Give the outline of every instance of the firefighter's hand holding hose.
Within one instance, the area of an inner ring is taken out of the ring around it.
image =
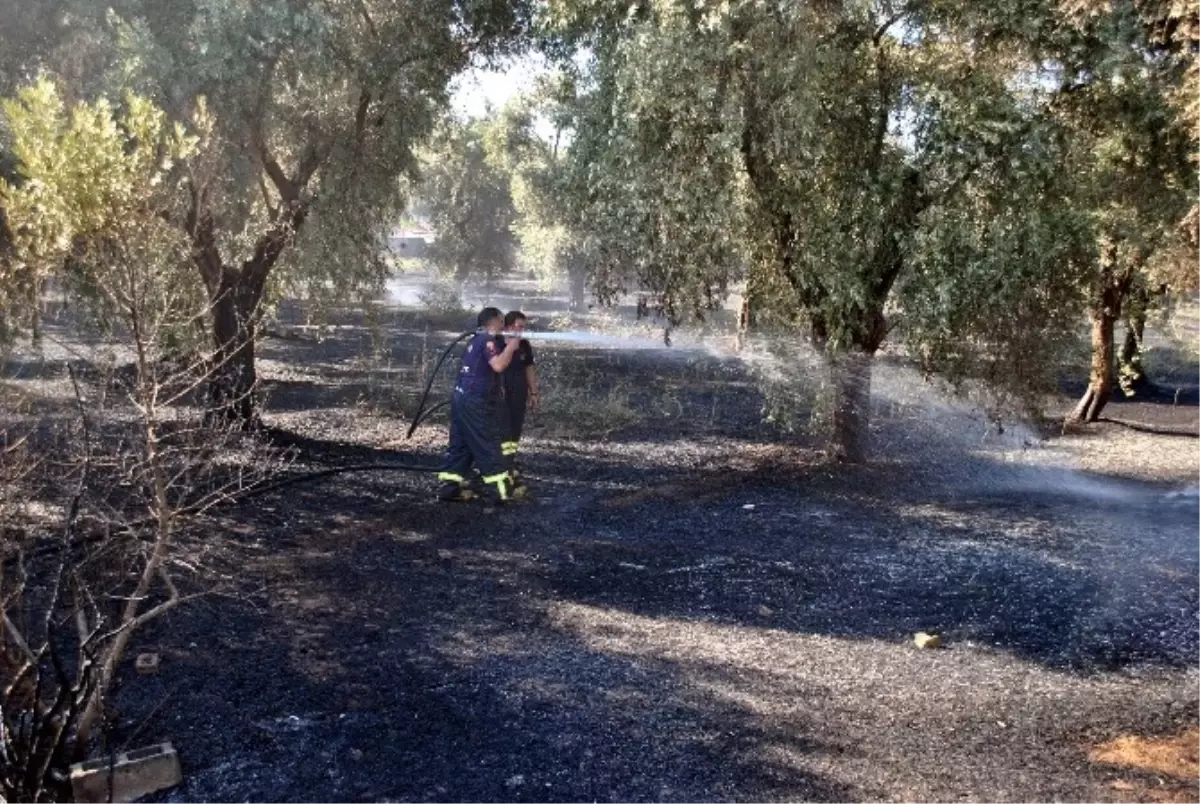
[[[524,339],[517,335],[510,335],[506,340],[504,350],[490,359],[489,363],[493,370],[498,373],[504,372],[509,365]]]

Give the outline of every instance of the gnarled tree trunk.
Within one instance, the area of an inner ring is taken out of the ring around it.
[[[831,395],[831,425],[829,447],[830,454],[835,460],[851,463],[866,463],[870,452],[871,392],[873,355],[859,350],[852,350],[831,357],[828,362],[829,376],[829,388]]]
[[[192,257],[208,292],[215,350],[209,385],[210,409],[207,415],[251,425],[257,422],[255,350],[256,329],[268,275],[307,217],[312,201],[305,189],[329,153],[330,143],[314,139],[302,150],[293,174],[288,175],[270,152],[264,127],[264,114],[260,109],[251,125],[251,142],[259,157],[261,168],[278,194],[277,204],[262,191],[271,223],[257,238],[252,254],[237,266],[226,264],[218,246],[217,224],[206,186],[194,185],[186,224],[192,240]],[[361,145],[372,95],[365,87],[360,93],[355,119],[354,144]]]
[[[1091,334],[1091,362],[1089,384],[1087,389],[1071,415],[1072,420],[1078,422],[1093,422],[1097,420],[1110,398],[1115,385],[1114,359],[1114,327],[1116,316],[1112,315],[1107,306],[1093,311]]]
[[[209,297],[214,347],[208,384],[208,418],[239,422],[246,426],[257,424],[255,344],[258,323],[267,277],[285,247],[307,216],[308,204],[297,201],[275,211],[273,225],[260,238],[252,255],[239,266],[228,266],[222,259],[216,244],[216,227],[211,213],[206,209],[202,192],[197,192],[188,226],[193,234],[193,259],[204,281]]]
[[[1111,397],[1116,384],[1114,329],[1131,286],[1136,266],[1132,262],[1121,271],[1117,272],[1118,243],[1109,240],[1104,246],[1101,258],[1102,281],[1097,302],[1092,309],[1091,360],[1088,388],[1067,420],[1077,423],[1088,423],[1097,421]]]
[[[251,424],[256,418],[255,390],[257,382],[255,359],[256,317],[260,300],[244,287],[240,287],[233,272],[225,270],[222,275],[219,294],[212,301],[212,333],[215,347],[208,389],[209,414],[219,418]]]

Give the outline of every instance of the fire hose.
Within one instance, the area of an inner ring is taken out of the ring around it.
[[[412,422],[405,438],[410,439],[421,421],[436,410],[444,406],[447,402],[440,403],[429,410],[425,412],[425,406],[435,380],[442,366],[457,345],[464,340],[477,334],[478,330],[473,330],[462,333],[458,336],[447,346],[434,366],[427,381],[421,398],[417,408],[412,418]]]
[[[464,340],[482,332],[481,329],[464,332],[455,338],[445,349],[432,369],[406,435],[406,440],[411,439],[415,431],[423,421],[435,412],[449,404],[451,400],[445,400],[426,410],[425,407],[434,382],[441,368],[458,344]],[[509,333],[505,332],[498,335],[505,337],[523,338],[528,337],[529,333]]]
[[[389,462],[379,462],[347,465],[309,472],[281,479],[275,482],[254,485],[230,493],[221,503],[237,503],[293,485],[317,480],[343,473],[377,471],[408,471],[432,473],[438,471],[437,466]],[[63,549],[72,549],[110,536],[114,532],[134,532],[155,522],[153,517],[114,526],[110,523],[101,533],[78,536],[42,546],[28,553],[25,558],[35,558]],[[472,330],[460,334],[448,345],[439,358],[428,378],[419,404],[406,437],[410,439],[419,424],[438,410],[450,404],[450,400],[445,400],[425,409],[433,384],[442,366],[459,343],[477,334],[480,330]],[[173,513],[180,515],[199,513],[199,509],[195,507],[185,507]],[[20,554],[5,558],[2,566],[8,566],[21,558]],[[516,334],[501,333],[513,337],[522,337]]]

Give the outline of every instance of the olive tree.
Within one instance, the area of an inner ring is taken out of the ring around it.
[[[496,0],[263,0],[123,0],[109,8],[103,32],[108,47],[104,84],[131,88],[160,104],[174,121],[190,121],[202,110],[213,126],[190,165],[188,206],[170,221],[189,238],[192,264],[210,300],[214,362],[225,367],[213,390],[228,414],[243,421],[254,418],[255,338],[266,295],[274,288],[322,290],[376,289],[385,277],[380,235],[403,208],[405,180],[415,172],[414,146],[430,133],[452,77],[476,59],[485,59],[519,43],[527,5]]]
[[[424,156],[421,191],[429,209],[429,218],[437,237],[429,250],[428,259],[440,271],[461,283],[472,276],[488,280],[511,271],[515,267],[516,247],[513,225],[515,215],[509,173],[487,146],[487,129],[495,124],[495,119],[463,120],[448,117],[438,128]]]
[[[1197,14],[1196,10],[1150,0],[1114,2],[1081,2],[1070,6],[1056,50],[1065,81],[1056,111],[1070,131],[1077,187],[1074,203],[1091,214],[1096,238],[1090,255],[1091,274],[1085,285],[1091,318],[1091,362],[1088,387],[1070,417],[1079,422],[1096,421],[1119,383],[1131,395],[1144,380],[1138,358],[1146,314],[1160,290],[1188,290],[1195,286],[1195,247],[1187,244],[1195,215],[1197,135],[1195,125]],[[1128,334],[1120,352],[1121,372],[1118,376],[1114,326],[1125,318]]]
[[[597,144],[590,124],[594,109],[588,77],[571,64],[541,77],[535,87],[509,104],[499,116],[492,139],[510,175],[516,215],[514,227],[523,260],[544,278],[567,278],[570,310],[585,311],[589,281],[601,275],[591,267],[601,256],[597,250],[602,240],[596,238],[589,213],[588,184]]]
[[[721,301],[734,280],[745,279],[754,320],[805,337],[823,357],[829,372],[832,452],[845,460],[862,461],[867,455],[871,359],[895,331],[926,368],[958,379],[981,376],[1016,398],[1046,387],[1076,315],[1089,222],[1068,205],[1062,130],[1050,112],[1056,88],[1038,68],[1039,19],[1006,4],[962,4],[892,0],[810,4],[665,0],[636,4],[624,15],[597,17],[594,7],[565,0],[548,7],[549,24],[568,31],[590,30],[605,144],[590,166],[590,213],[632,258],[609,261],[602,285],[636,280],[653,289],[671,320],[703,314]]]

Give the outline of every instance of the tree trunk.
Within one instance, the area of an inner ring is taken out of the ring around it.
[[[585,267],[573,262],[568,269],[570,292],[570,310],[574,312],[586,312],[586,298],[587,272]]]
[[[1089,386],[1069,418],[1077,423],[1096,422],[1111,396],[1115,383],[1113,360],[1114,356],[1114,326],[1116,317],[1108,305],[1104,305],[1099,309],[1093,312],[1091,341],[1092,351]]]
[[[831,423],[829,451],[834,460],[849,463],[865,463],[869,457],[870,435],[872,354],[864,351],[853,350],[831,357],[828,362],[829,374],[829,389],[831,396]]]
[[[244,286],[239,274],[227,270],[222,273],[221,292],[212,302],[213,332],[215,350],[208,386],[208,418],[252,426],[257,420],[257,408],[255,394],[257,381],[255,359],[256,317],[261,295]]]
[[[32,346],[39,351],[42,347],[44,338],[43,323],[45,313],[44,308],[45,279],[37,279],[34,283],[31,298],[30,334]]]
[[[193,206],[189,212],[187,225],[193,240],[193,257],[209,295],[214,351],[207,386],[209,397],[206,418],[210,422],[221,419],[248,427],[257,424],[255,349],[256,327],[267,278],[283,250],[304,222],[308,211],[307,203],[291,200],[285,209],[277,210],[272,227],[259,238],[251,256],[237,267],[225,264],[217,246],[215,219],[205,205],[204,192],[194,189]],[[303,181],[284,185],[290,191],[283,196],[294,199],[297,187],[303,187]]]
[[[1142,348],[1145,326],[1145,313],[1143,309],[1128,319],[1123,343],[1118,355],[1120,385],[1125,395],[1131,397],[1149,383],[1142,364]]]
[[[739,310],[738,324],[736,336],[735,351],[740,352],[744,349],[750,327],[750,312],[749,297],[743,297]]]
[[[1077,423],[1096,422],[1110,398],[1117,381],[1114,360],[1114,325],[1121,316],[1123,306],[1132,286],[1136,265],[1132,262],[1119,272],[1117,268],[1118,243],[1115,239],[1104,243],[1101,258],[1102,278],[1097,303],[1092,309],[1091,358],[1089,386],[1067,420]]]

